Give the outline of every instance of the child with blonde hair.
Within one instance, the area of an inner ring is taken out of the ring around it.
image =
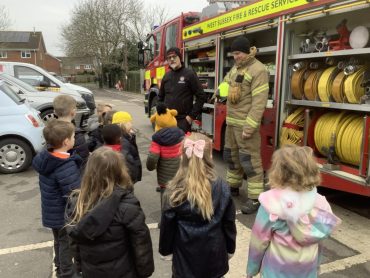
[[[89,158],[81,184],[81,189],[76,191],[69,200],[67,211],[69,222],[67,229],[70,237],[80,250],[82,271],[83,277],[150,277],[154,270],[153,254],[150,233],[145,221],[145,216],[138,201],[134,195],[132,184],[122,154],[114,151],[107,147],[101,147],[93,152]]]
[[[116,124],[120,126],[122,131],[121,150],[124,155],[132,182],[135,183],[141,181],[142,175],[142,166],[136,142],[136,135],[132,123],[132,116],[127,112],[123,111],[119,111],[114,113],[112,119],[112,124]]]
[[[273,155],[272,164],[269,174],[269,183],[272,189],[259,195],[260,205],[252,231],[250,242],[247,270],[247,277],[253,277],[260,272],[263,277],[279,277],[283,278],[290,277],[317,277],[320,264],[321,250],[321,241],[329,236],[335,227],[341,223],[340,219],[333,214],[330,206],[325,197],[317,193],[316,187],[320,184],[320,173],[311,148],[288,145],[276,151]]]
[[[186,137],[182,146],[180,167],[175,177],[169,182],[166,192],[160,227],[159,252],[164,256],[173,255],[173,277],[201,278],[205,277],[212,278],[220,278],[229,271],[228,260],[235,252],[236,227],[235,222],[235,209],[228,185],[222,179],[217,177],[212,159],[212,141],[204,135],[193,132],[190,136]]]
[[[109,104],[98,103],[100,104],[97,104],[96,114],[90,116],[87,122],[88,140],[87,139],[89,151],[91,152],[93,151],[104,144],[102,136],[102,129],[104,125],[103,123],[104,117],[106,113],[112,111],[112,106]]]

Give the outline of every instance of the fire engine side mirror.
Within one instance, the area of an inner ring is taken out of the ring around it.
[[[137,44],[138,52],[140,52],[138,53],[143,52],[144,43],[141,41],[140,40]]]
[[[137,55],[138,61],[138,66],[140,67],[144,67],[144,51],[142,50],[140,51],[139,49],[138,53],[138,57]]]

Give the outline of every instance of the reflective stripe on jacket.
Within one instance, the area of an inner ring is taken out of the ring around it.
[[[267,103],[269,87],[268,81],[269,77],[268,71],[262,63],[253,57],[251,57],[241,66],[233,66],[231,70],[227,74],[223,80],[231,87],[235,85],[236,76],[240,75],[244,76],[241,87],[241,98],[239,102],[235,104],[227,103],[227,116],[226,120],[228,125],[237,126],[241,126],[244,128],[258,129]]]

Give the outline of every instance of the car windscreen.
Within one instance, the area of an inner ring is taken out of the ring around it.
[[[23,81],[12,76],[8,74],[4,73],[0,74],[0,79],[3,79],[11,83],[14,83],[25,90],[27,92],[39,92],[37,89]]]
[[[0,81],[0,91],[2,92],[6,95],[16,103],[18,104],[22,104],[23,103],[25,99],[19,96],[13,89],[3,82]]]

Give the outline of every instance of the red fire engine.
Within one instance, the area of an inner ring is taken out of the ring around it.
[[[296,0],[263,0],[208,18],[200,20],[200,14],[196,13],[183,14],[159,27],[152,32],[144,44],[140,44],[139,57],[145,67],[145,110],[150,116],[157,101],[158,90],[162,77],[168,69],[164,55],[166,49],[177,45],[183,52],[185,65],[194,69],[197,73],[205,92],[209,94],[209,101],[203,107],[200,132],[213,136],[215,150],[223,150],[226,110],[225,99],[211,97],[216,95],[218,86],[233,64],[230,46],[235,37],[245,34],[257,49],[257,58],[265,64],[270,73],[270,89],[268,103],[261,124],[260,130],[262,139],[261,150],[264,170],[268,170],[273,151],[280,146],[290,143],[313,147],[322,175],[322,185],[329,188],[370,196],[370,170],[369,147],[370,125],[370,46],[369,41],[370,15],[370,1]]]

